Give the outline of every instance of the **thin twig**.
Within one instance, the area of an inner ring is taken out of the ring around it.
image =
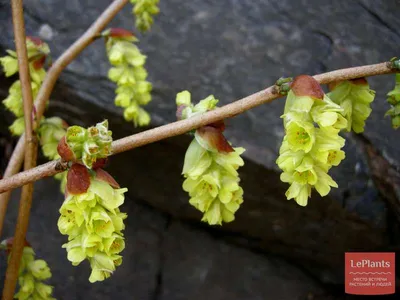
[[[195,117],[188,119],[171,123],[114,141],[112,145],[113,154],[115,154],[171,137],[183,134],[199,127],[221,120],[235,116],[257,106],[270,102],[282,96],[276,92],[275,86],[271,86],[263,90],[232,103]],[[313,76],[320,84],[326,84],[331,82],[385,74],[396,72],[385,62],[385,63],[342,69]],[[22,172],[9,178],[0,180],[0,193],[13,189],[29,182],[35,181],[48,176],[52,176],[62,171],[60,161],[56,160],[39,166],[34,169]]]
[[[11,176],[15,174],[19,171],[23,161],[23,156],[17,154],[21,153],[24,153],[25,140],[20,138],[13,152],[4,174],[4,178],[10,177]],[[11,191],[8,191],[1,194],[0,195],[0,220],[4,220],[5,218],[6,213],[9,200],[10,199]],[[0,222],[0,238],[1,236],[4,223],[5,222]]]
[[[33,132],[32,123],[32,114],[33,100],[30,75],[29,70],[29,64],[26,45],[26,40],[23,10],[23,4],[22,0],[12,0],[12,15],[16,49],[17,55],[23,102],[25,127],[25,152],[24,169],[28,170],[32,168],[36,165],[36,157],[35,153],[37,149],[36,137]],[[27,230],[28,226],[33,193],[33,183],[27,183],[22,189],[17,221],[11,253],[6,273],[3,292],[3,300],[12,299],[14,294],[19,272],[19,267],[25,243]]]
[[[69,63],[79,55],[89,44],[93,42],[96,38],[115,16],[125,5],[130,0],[114,0],[108,7],[77,41],[74,42],[54,63],[48,72],[36,98],[35,104],[36,108],[36,117],[39,121],[43,113],[47,102],[56,82],[62,71],[67,67]],[[25,141],[23,136],[21,136],[18,143],[21,146],[15,148],[12,156],[9,162],[4,178],[7,178],[17,173],[21,167],[23,159],[25,146]],[[0,237],[2,230],[6,211],[10,195],[10,193],[4,193],[0,195]]]

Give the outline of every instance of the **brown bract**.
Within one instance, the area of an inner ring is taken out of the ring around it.
[[[197,129],[197,134],[208,143],[209,146],[215,149],[219,152],[223,152],[227,153],[235,151],[223,135],[221,130],[211,126],[204,126]]]
[[[121,38],[128,37],[133,37],[134,35],[133,33],[128,30],[121,28],[110,28],[108,34],[111,37]]]
[[[6,238],[5,242],[7,254],[9,254],[11,251],[13,245],[14,239],[14,237],[12,237],[7,239]],[[31,247],[30,243],[25,239],[24,243],[24,247]]]
[[[80,164],[76,163],[72,165],[67,174],[67,181],[66,190],[68,194],[72,194],[75,195],[85,193],[88,189],[90,185],[90,175],[86,167]]]
[[[75,156],[73,152],[68,145],[66,141],[66,137],[64,136],[65,137],[61,138],[57,147],[57,151],[61,158],[65,161],[73,161],[75,160]]]
[[[331,91],[335,89],[337,85],[338,85],[342,82],[338,81],[335,81],[328,84],[328,89]]]
[[[44,55],[42,56],[41,56],[37,59],[33,61],[33,66],[35,70],[37,70],[42,68],[46,60],[46,56]]]
[[[102,168],[107,164],[108,160],[108,158],[99,158],[93,163],[92,168],[93,170],[97,169]]]
[[[43,42],[39,37],[31,36],[27,36],[26,39],[31,41],[32,42],[37,46],[41,46],[43,43]]]
[[[96,179],[107,183],[114,188],[120,188],[120,186],[110,174],[104,170],[100,168],[95,170],[96,174]]]
[[[213,127],[221,131],[222,132],[224,131],[226,127],[225,124],[224,120],[220,120],[220,121],[215,122],[208,125],[209,126]]]
[[[320,85],[312,76],[306,75],[298,75],[293,81],[291,85],[291,89],[297,97],[298,96],[308,96],[315,99],[320,99],[322,100],[324,96],[324,93]]]
[[[176,116],[177,120],[182,120],[182,116],[183,110],[188,106],[184,105],[179,105],[177,108],[176,112]]]
[[[366,79],[367,78],[362,77],[362,78],[353,79],[349,80],[352,84],[357,85],[368,85],[368,83]]]
[[[368,83],[365,77],[363,77],[354,79],[347,80],[351,83],[355,85],[368,85]],[[345,81],[335,81],[328,84],[328,87],[331,92],[333,90],[341,83]]]

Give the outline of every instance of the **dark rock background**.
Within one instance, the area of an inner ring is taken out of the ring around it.
[[[398,223],[394,217],[385,192],[375,186],[362,143],[351,135],[347,136],[346,150],[347,158],[332,174],[340,187],[325,198],[314,196],[305,209],[285,199],[286,185],[280,182],[275,161],[283,134],[280,116],[284,106],[282,99],[247,112],[228,121],[227,137],[236,145],[245,146],[246,165],[240,171],[246,199],[233,223],[214,228],[199,223],[200,216],[187,202],[187,195],[182,191],[180,175],[184,154],[191,138],[184,136],[169,139],[115,156],[108,169],[122,185],[129,187],[128,198],[123,208],[129,215],[126,232],[127,248],[124,252],[124,263],[109,281],[91,286],[87,280],[89,270],[84,267],[73,268],[67,261],[64,250],[60,248],[65,239],[58,233],[55,225],[62,197],[53,178],[36,183],[29,237],[38,254],[49,262],[54,274],[52,281],[57,299],[189,299],[326,299],[343,295],[343,259],[345,251],[396,251],[399,247]],[[148,108],[152,115],[152,127],[175,121],[175,93],[188,88],[196,100],[213,93],[224,105],[269,86],[280,76],[293,76],[304,73],[313,74],[344,67],[381,62],[398,55],[400,38],[398,13],[399,1],[258,0],[184,1],[161,1],[161,11],[150,33],[139,36],[141,49],[148,57],[147,68],[154,87],[153,100]],[[58,115],[71,124],[90,125],[108,117],[115,139],[136,132],[131,124],[124,122],[120,110],[113,106],[113,84],[106,79],[108,65],[102,41],[96,41],[79,56],[63,73],[52,96],[47,115]],[[105,0],[75,1],[52,0],[24,0],[27,34],[42,37],[50,46],[53,58],[57,58],[95,19],[110,2]],[[392,87],[394,79],[389,75],[371,78],[370,84],[377,92],[372,114],[367,124],[365,136],[382,157],[390,163],[395,171],[400,167],[399,133],[391,129],[389,119],[383,117],[386,110],[385,95]],[[0,0],[0,51],[14,47],[9,1]],[[128,4],[111,25],[132,29],[133,19]],[[4,236],[13,235],[18,195],[14,194]],[[13,118],[2,109],[0,121],[1,135],[8,141],[7,125]],[[12,80],[1,76],[0,95],[4,99]],[[8,154],[4,150],[3,169]],[[0,272],[5,270],[2,256]]]

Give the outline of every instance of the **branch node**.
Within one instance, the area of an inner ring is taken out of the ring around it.
[[[392,57],[394,58],[391,58],[389,62],[387,62],[387,67],[391,69],[393,69],[399,71],[400,69],[400,58],[396,57]]]
[[[57,162],[55,168],[56,171],[63,171],[67,170],[69,166],[69,162],[68,161],[60,160],[58,161]]]
[[[276,94],[285,95],[289,92],[291,88],[291,84],[293,80],[293,78],[291,77],[286,77],[288,78],[280,77],[276,82],[274,86],[274,93]]]

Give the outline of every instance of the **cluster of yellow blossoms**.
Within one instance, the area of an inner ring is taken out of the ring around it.
[[[35,254],[32,248],[28,244],[24,247],[19,269],[18,279],[19,287],[18,291],[13,298],[20,300],[26,300],[30,299],[35,300],[56,300],[52,297],[53,287],[46,284],[43,281],[51,278],[52,274],[46,262],[40,259],[35,259]],[[0,248],[5,248],[10,254],[13,238],[4,241],[0,244]]]
[[[146,56],[141,54],[140,50],[133,42],[138,41],[132,33],[126,30],[117,28],[112,28],[103,33],[107,40],[106,45],[107,54],[110,62],[113,66],[108,73],[109,79],[117,84],[115,103],[118,106],[124,108],[124,118],[128,121],[133,121],[135,126],[145,126],[149,124],[150,120],[150,115],[141,107],[151,102],[151,93],[152,87],[151,83],[146,80],[147,76],[147,72],[144,66],[146,60]]]
[[[130,0],[131,3],[134,4],[133,12],[136,18],[135,25],[138,30],[142,31],[146,31],[150,29],[154,21],[153,19],[153,15],[155,15],[159,13],[159,7],[158,9],[159,0]]]
[[[35,99],[46,74],[46,72],[43,67],[47,56],[50,52],[48,45],[37,38],[31,37],[27,37],[26,43],[27,47],[28,58],[30,62],[29,66],[33,99]],[[20,135],[25,131],[24,116],[21,84],[19,80],[16,80],[11,86],[9,90],[9,94],[7,98],[2,101],[5,107],[15,115],[16,119],[9,128],[13,135]],[[18,72],[17,52],[11,50],[7,50],[8,55],[0,58],[0,61],[7,77],[14,75]]]
[[[125,247],[124,239],[122,231],[125,227],[123,221],[127,217],[126,213],[121,213],[119,208],[124,202],[124,194],[128,189],[120,188],[117,182],[107,172],[102,169],[104,159],[111,153],[112,136],[109,130],[107,120],[87,129],[77,126],[68,127],[65,137],[59,141],[58,154],[65,160],[74,162],[67,173],[66,198],[59,211],[61,215],[58,221],[58,226],[61,233],[68,236],[68,242],[62,246],[68,251],[68,258],[74,266],[79,265],[84,260],[88,258],[92,271],[88,281],[92,282],[101,281],[109,277],[122,262],[122,257],[120,253]]]
[[[235,219],[234,214],[239,208],[243,200],[243,190],[239,185],[240,180],[237,169],[245,164],[240,156],[245,150],[244,148],[232,148],[222,133],[225,128],[223,122],[220,122],[201,127],[195,131],[195,137],[191,143],[186,153],[182,173],[186,179],[183,184],[183,189],[189,193],[190,198],[189,203],[202,212],[203,216],[202,221],[207,222],[211,225],[220,225],[224,222],[230,222]],[[183,91],[177,95],[176,102],[178,106],[178,119],[184,119],[214,109],[218,101],[212,95],[202,100],[196,105],[192,105],[189,91]]]
[[[324,94],[318,82],[310,76],[302,75],[295,78],[287,97],[283,117],[286,136],[285,134],[280,150],[280,155],[276,162],[282,171],[281,180],[291,185],[286,193],[287,199],[293,199],[301,206],[307,205],[308,199],[311,195],[312,187],[322,196],[327,195],[332,187],[337,187],[337,183],[327,174],[332,166],[337,166],[346,155],[341,149],[346,142],[339,134],[340,130],[353,128],[356,132],[363,131],[366,119],[370,113],[369,103],[373,100],[374,93],[364,84],[364,80],[340,83],[335,86],[329,96]]]
[[[122,231],[125,227],[123,221],[128,215],[120,212],[119,207],[124,201],[124,194],[127,190],[126,188],[120,189],[114,184],[111,185],[104,177],[98,175],[99,172],[106,172],[97,170],[96,176],[90,177],[86,191],[76,193],[76,186],[73,187],[75,193],[71,193],[68,186],[74,184],[79,185],[74,178],[70,178],[76,173],[80,174],[78,177],[85,173],[84,166],[75,164],[70,169],[67,181],[67,194],[66,198],[60,209],[61,216],[58,221],[58,227],[61,233],[68,236],[68,242],[62,246],[67,250],[68,254],[67,258],[75,266],[79,265],[83,260],[88,259],[92,270],[89,280],[91,282],[101,281],[109,277],[122,262],[122,256],[118,254],[124,249],[125,245]]]
[[[387,115],[391,117],[392,126],[395,130],[396,129],[400,126],[400,73],[397,73],[396,76],[395,86],[393,90],[388,93],[387,96],[388,96],[387,101],[391,106],[391,108],[387,111],[385,115]]]

